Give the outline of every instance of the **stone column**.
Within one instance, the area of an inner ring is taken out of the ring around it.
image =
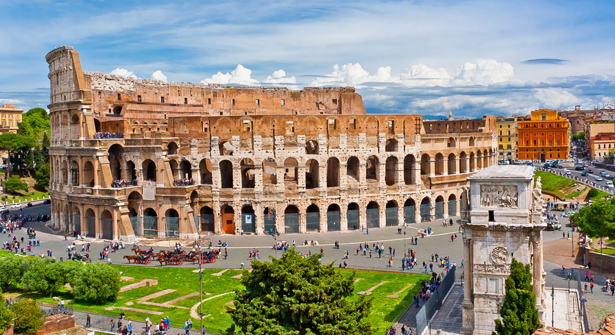
[[[421,174],[420,162],[416,162],[416,160],[413,169],[414,169],[412,173],[414,174],[414,179],[416,183],[417,189],[422,185]]]
[[[305,192],[306,180],[306,167],[301,167],[300,165],[297,169],[298,191],[301,192]]]
[[[320,232],[327,232],[328,230],[328,215],[327,217],[328,210],[328,206],[325,204],[321,204],[323,205],[319,207],[320,227]]]
[[[201,184],[201,179],[200,170],[201,169],[192,167],[191,172],[192,170],[192,178],[196,186],[197,185]]]
[[[305,211],[301,212],[301,209],[299,209],[300,213],[299,214],[299,232],[301,233],[305,233],[306,231],[306,213]]]
[[[347,189],[348,180],[347,179],[347,162],[340,162],[340,169],[339,173],[340,181],[340,190],[344,190]]]
[[[382,207],[379,203],[379,227],[382,228],[386,227],[386,204],[383,206]]]
[[[415,202],[415,223],[421,223],[422,221],[421,213],[420,208],[421,207],[420,202]]]
[[[435,159],[433,160],[429,160],[430,171],[429,176],[431,177],[435,177],[436,163]]]
[[[135,168],[135,170],[137,181],[137,183],[140,187],[143,183],[143,173],[142,168]]]
[[[402,224],[405,224],[404,208],[403,204],[399,205],[398,203],[398,226],[400,227],[404,225]]]
[[[359,163],[359,184],[360,188],[366,188],[367,184],[366,179],[366,161],[362,160],[360,160]]]
[[[403,160],[401,161],[398,160],[398,162],[395,167],[396,167],[397,171],[396,172],[398,189],[402,191],[405,186],[404,169],[404,164]]]
[[[443,203],[443,218],[448,218],[449,216],[448,208],[448,204],[447,200],[444,200]]]
[[[214,217],[214,234],[221,234],[222,232],[222,218],[221,207],[219,201],[214,201],[213,207],[212,209]],[[215,196],[214,199],[216,198]]]
[[[240,236],[242,229],[242,222],[241,207],[238,203],[233,203],[234,215],[235,234]]]
[[[233,189],[235,193],[239,193],[243,186],[242,184],[242,180],[241,169],[240,165],[233,165]]]
[[[359,223],[359,227],[362,227],[367,228],[367,227],[366,206],[362,206],[360,201],[359,204],[359,212],[360,218]]]
[[[102,226],[100,209],[97,206],[95,209],[95,232],[94,236],[97,238],[102,238]],[[160,225],[161,224],[157,225],[160,226]]]
[[[448,165],[449,159],[447,158],[443,158],[442,162],[443,172],[442,174],[444,175],[448,175]]]
[[[436,216],[435,213],[436,210],[435,205],[435,199],[431,199],[430,202],[430,221],[434,221]]]
[[[464,229],[464,235],[463,239],[464,249],[464,258],[463,256],[464,266],[463,270],[464,278],[463,282],[464,290],[464,298],[462,303],[463,323],[461,334],[466,334],[470,335],[473,334],[474,326],[474,314],[473,297],[472,293],[474,285],[472,276],[473,260],[471,249],[472,249],[471,231],[467,229]]]
[[[386,190],[386,180],[385,182],[386,174],[386,161],[384,162],[379,162],[378,165],[378,176],[379,188],[382,190]]]
[[[543,295],[543,260],[542,239],[542,235],[541,231],[535,231],[531,237],[533,256],[534,260],[532,277],[533,275],[533,282],[534,292],[537,300],[536,304],[539,314],[539,319],[544,323],[544,309],[543,302],[545,297]]]
[[[347,216],[348,204],[346,203],[340,205],[340,231],[347,231],[348,229],[348,223]]]
[[[93,166],[94,172],[93,170],[94,176],[94,187],[99,187],[100,184],[99,179],[99,161],[96,156],[95,159],[93,161]]]
[[[221,172],[219,168],[219,165],[216,165],[212,164],[212,189],[220,189],[221,187]]]

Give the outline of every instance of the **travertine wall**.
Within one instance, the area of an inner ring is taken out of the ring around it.
[[[496,156],[493,118],[424,124],[421,115],[365,115],[361,97],[351,88],[307,88],[301,91],[273,88],[226,87],[195,84],[166,84],[149,80],[134,80],[93,73],[81,74],[84,84],[80,95],[92,99],[68,101],[53,99],[50,105],[52,125],[51,176],[52,215],[55,226],[69,230],[77,229],[90,236],[131,240],[136,235],[194,237],[201,231],[232,233],[302,232],[356,229],[414,222],[457,215],[462,190],[467,186],[466,177],[476,170],[493,164]],[[50,68],[78,57],[73,50],[60,48],[48,54]],[[73,96],[78,87],[74,81],[56,87],[52,79],[52,91],[58,96]],[[112,182],[120,179],[137,181],[135,186],[113,188]],[[97,132],[112,132],[117,138],[97,139]],[[179,179],[193,180],[190,186],[178,186]],[[72,64],[76,76],[82,69]]]

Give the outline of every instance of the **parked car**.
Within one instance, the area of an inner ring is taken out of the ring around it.
[[[12,208],[20,208],[21,206],[21,204],[20,203],[17,203],[13,204],[9,207]]]
[[[581,174],[581,176],[588,176],[588,173],[585,171],[584,170]]]
[[[30,201],[27,205],[27,207],[32,207],[33,206],[31,202]]]
[[[604,179],[602,177],[598,176],[596,176],[595,179],[597,181],[601,181]]]
[[[51,204],[51,203],[50,199],[45,199],[43,203],[44,204]]]
[[[606,184],[606,186],[610,188],[614,187],[613,182],[611,181],[607,181]]]
[[[591,169],[586,170],[589,172],[587,173],[593,173],[593,170]]]
[[[560,230],[562,226],[561,225],[559,222],[555,221],[551,222],[548,222],[546,229],[547,230]]]

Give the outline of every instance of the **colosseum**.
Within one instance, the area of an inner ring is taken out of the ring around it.
[[[97,238],[131,241],[138,237],[195,239],[201,234],[237,234],[300,233],[355,230],[363,228],[396,226],[458,215],[468,184],[466,178],[481,168],[494,164],[497,157],[497,140],[494,117],[471,120],[424,121],[421,115],[367,115],[361,97],[353,88],[307,88],[297,91],[284,88],[228,86],[194,83],[168,83],[152,80],[126,78],[107,74],[83,72],[78,52],[68,45],[55,49],[46,55],[51,86],[50,109],[52,132],[50,153],[51,173],[50,186],[53,228]]]

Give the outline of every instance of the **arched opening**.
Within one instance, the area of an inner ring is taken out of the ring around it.
[[[212,185],[212,170],[211,161],[208,159],[204,159],[200,162],[199,166],[201,178],[201,184],[210,185]]]
[[[317,205],[313,204],[307,208],[306,213],[306,231],[319,231],[320,229],[320,217],[319,208]]]
[[[296,159],[294,158],[287,158],[284,162],[284,181],[297,184],[298,178],[298,163]]]
[[[377,157],[375,156],[371,156],[367,159],[366,166],[366,179],[369,183],[370,180],[374,181],[378,181],[379,173],[379,161]]]
[[[348,229],[351,230],[357,230],[361,227],[360,220],[360,206],[356,203],[351,203],[348,205],[347,212],[347,221]]]
[[[306,189],[311,189],[320,187],[319,186],[319,164],[317,160],[311,159],[307,161],[306,166]]]
[[[456,142],[455,138],[451,137],[450,137],[447,142],[447,147],[452,148],[456,147]]]
[[[475,141],[474,137],[470,137],[469,142],[469,146],[475,146]]]
[[[483,168],[485,168],[489,166],[489,160],[490,156],[488,151],[485,149],[483,153]]]
[[[126,163],[126,175],[127,179],[132,182],[136,181],[136,171],[134,162],[130,161],[129,161],[127,162]],[[132,184],[135,185],[136,185],[136,183]]]
[[[224,188],[233,188],[233,167],[231,162],[227,160],[224,160],[219,163],[220,172],[221,178],[221,187]]]
[[[464,173],[468,172],[468,164],[467,159],[468,161],[467,155],[466,153],[462,151],[460,154],[459,161],[459,173]]]
[[[421,222],[425,222],[430,221],[431,217],[431,205],[429,197],[425,197],[421,202],[420,208]]]
[[[103,239],[112,240],[114,235],[113,226],[113,220],[111,212],[107,210],[104,210],[101,214],[102,233],[102,237]]]
[[[416,206],[415,201],[410,198],[405,201],[404,206],[404,217],[405,223],[414,223],[417,221],[415,220]]]
[[[79,166],[77,162],[78,161],[72,161],[71,164],[71,182],[72,186],[79,186]]]
[[[246,158],[242,160],[240,165],[241,167],[242,184],[242,188],[254,188],[255,186],[255,168],[254,163],[251,159],[247,158]]]
[[[414,171],[415,171],[416,166],[415,168],[416,161],[414,156],[412,155],[406,155],[404,159],[404,181],[406,185],[411,185],[416,184],[415,175]]]
[[[178,176],[179,166],[176,160],[172,159],[169,161],[169,165],[171,170],[171,174],[175,184],[178,178],[179,180]]]
[[[123,152],[124,151],[123,147],[118,144],[114,144],[108,149],[109,164],[111,171],[112,176],[112,180],[118,180],[122,179],[121,174],[121,163]]]
[[[380,218],[379,209],[379,204],[373,201],[367,205],[366,212],[367,224],[367,228],[375,228],[380,227],[379,218]]]
[[[444,159],[442,154],[440,153],[438,153],[435,157],[435,174],[438,175],[443,175],[444,173]]]
[[[222,214],[222,229],[223,233],[230,234],[234,234],[235,232],[234,217],[234,210],[231,206],[227,205],[223,205],[221,210]]]
[[[299,233],[299,211],[297,207],[293,205],[290,205],[286,207],[284,216],[285,226],[285,233]]]
[[[319,151],[318,142],[314,141],[315,140],[311,140],[307,142],[306,143],[306,154],[312,155],[313,154],[315,155],[319,153]]]
[[[143,236],[154,237],[158,237],[158,229],[157,212],[151,208],[146,208],[143,213]]]
[[[95,131],[96,132],[98,133],[101,132],[101,123],[98,119],[94,119]]]
[[[263,185],[273,185],[277,184],[277,174],[276,167],[277,165],[275,159],[271,158],[266,158],[268,159],[263,160],[262,167],[263,172],[262,177]]]
[[[396,201],[392,200],[387,202],[386,207],[386,223],[385,221],[386,226],[397,226],[399,225],[398,216],[398,205]]]
[[[128,199],[128,205],[130,222],[134,232],[135,236],[143,236],[142,217],[138,214],[137,209],[141,208],[142,202],[142,198],[139,192],[134,191],[129,194]]]
[[[479,149],[479,151],[477,151],[476,160],[476,168],[480,170],[483,166],[482,165],[483,160],[482,157],[482,153]]]
[[[165,213],[165,237],[179,238],[179,214],[176,209],[170,208]]]
[[[113,109],[113,115],[116,116],[121,116],[122,108],[121,106],[115,106]]]
[[[387,186],[391,186],[397,184],[398,182],[398,161],[397,157],[392,156],[387,158],[386,162],[385,181]]]
[[[224,156],[232,156],[234,151],[234,149],[231,143],[227,141],[224,141],[219,144],[219,150],[221,155]]]
[[[148,181],[156,181],[156,166],[154,162],[148,159],[144,161],[142,165],[142,169],[144,174],[144,179]]]
[[[430,156],[427,154],[423,154],[421,157],[421,175],[425,175],[427,176],[431,174],[430,160]]]
[[[469,163],[470,172],[474,171],[475,169],[475,155],[472,151],[470,154]]]
[[[436,212],[435,210],[436,219],[440,219],[444,217],[444,199],[442,196],[438,196],[436,199]]]
[[[86,210],[86,214],[85,216],[87,224],[87,236],[95,238],[96,236],[96,219],[95,212],[90,208]]]
[[[80,236],[81,234],[81,220],[80,211],[78,207],[74,207],[73,210],[72,214],[73,224],[74,231],[76,231]]]
[[[394,139],[388,139],[386,142],[385,147],[385,151],[388,152],[397,152],[398,150],[398,141]]]
[[[213,209],[207,206],[205,206],[200,209],[200,225],[201,231],[210,232],[214,232],[214,214]]]
[[[181,172],[180,179],[191,180],[192,178],[192,167],[190,162],[186,160],[183,160],[180,165],[180,170]]]
[[[178,146],[175,142],[170,142],[167,147],[167,154],[170,155],[175,155],[177,154]]]
[[[74,124],[72,125],[79,124],[79,116],[77,114],[73,114],[71,119],[71,123]]]
[[[360,163],[358,158],[353,156],[348,159],[347,164],[347,172],[348,182],[351,183],[358,183],[359,181],[359,176],[360,174],[359,169]]]
[[[457,216],[457,202],[455,194],[451,194],[448,199],[448,213],[449,217],[456,216]]]
[[[277,233],[277,229],[275,225],[276,223],[276,213],[275,209],[267,207],[264,210],[264,227],[265,233],[270,233],[268,234]]]
[[[197,206],[200,199],[200,197],[197,191],[195,190],[191,192],[190,198],[190,202],[192,205],[193,210],[196,214],[197,208],[198,210]]]
[[[457,166],[456,161],[456,157],[454,153],[450,153],[448,157],[448,174],[450,175],[455,174],[457,173],[456,166]]]
[[[328,159],[327,164],[327,187],[339,187],[340,185],[340,165],[339,161],[336,157],[332,157]]]
[[[338,231],[341,229],[340,222],[340,208],[337,204],[333,204],[328,207],[327,212],[327,230],[330,231]]]
[[[255,223],[256,218],[254,214],[254,210],[252,206],[251,205],[247,205],[243,207],[241,212],[242,216],[242,231],[245,233],[255,233],[256,229],[256,221]]]
[[[61,173],[62,177],[62,183],[63,185],[67,185],[70,183],[68,183],[70,172],[69,170],[67,161],[64,161],[62,165]]]

